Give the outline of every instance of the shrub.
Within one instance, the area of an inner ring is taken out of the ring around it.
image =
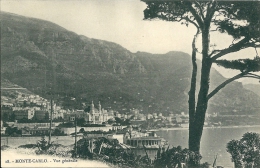
[[[260,135],[256,133],[250,132],[248,132],[244,134],[240,140],[232,140],[228,142],[227,147],[227,152],[229,152],[231,154],[232,162],[234,162],[235,168],[245,167],[246,168],[259,168],[260,166]]]
[[[189,149],[182,149],[181,146],[177,146],[179,147],[174,147],[170,149],[169,148],[165,150],[166,149],[159,149],[157,153],[157,156],[154,162],[154,167],[163,168],[168,168],[183,167],[183,165],[190,167],[188,166],[190,165],[197,165],[197,167],[204,167],[208,164],[206,163],[200,165],[200,161],[202,158],[202,156],[198,153],[193,152],[188,150]]]
[[[27,144],[23,145],[21,145],[17,148],[36,148],[38,146],[35,144]]]
[[[46,151],[47,150],[49,146],[48,147],[48,142],[46,141],[44,135],[41,139],[41,140],[38,141],[37,144],[38,149],[42,151]]]
[[[1,145],[1,150],[6,150],[10,148],[10,146],[4,145],[2,147]]]
[[[130,150],[126,150],[121,147],[118,141],[119,140],[110,140],[103,137],[99,137],[101,138],[80,139],[77,143],[77,155],[82,158],[91,159],[102,161],[115,165],[121,168],[129,168],[133,167],[138,168],[147,168],[152,166],[151,164],[151,160],[145,156],[146,157],[141,157],[136,155]],[[73,157],[75,157],[75,149],[71,152],[73,153]]]

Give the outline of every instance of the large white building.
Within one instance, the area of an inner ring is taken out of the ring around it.
[[[89,116],[89,118],[88,122],[95,124],[102,124],[102,122],[106,122],[108,119],[108,115],[107,110],[102,109],[101,106],[100,102],[99,101],[98,108],[97,110],[94,106],[93,100],[92,103],[90,107]]]
[[[115,117],[108,114],[110,113],[106,112],[108,111],[103,109],[102,110],[101,105],[99,101],[98,108],[95,108],[93,101],[92,102],[90,106],[89,111],[86,112],[82,110],[77,110],[76,112],[64,115],[64,119],[67,120],[74,121],[75,119],[75,115],[78,118],[84,118],[87,123],[94,124],[101,124],[109,119]]]

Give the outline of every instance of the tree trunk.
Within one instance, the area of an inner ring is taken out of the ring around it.
[[[195,97],[196,87],[197,68],[196,57],[196,39],[199,33],[199,28],[194,36],[192,44],[192,72],[191,83],[189,93],[189,98],[188,102],[189,106],[189,123],[194,122],[195,106],[196,101]]]
[[[189,131],[189,149],[192,151],[196,152],[200,152],[200,143],[202,135],[205,118],[206,111],[207,109],[208,101],[207,97],[209,89],[210,72],[212,64],[212,62],[208,55],[209,43],[209,32],[207,28],[205,28],[202,32],[202,47],[203,45],[202,54],[203,57],[202,60],[201,76],[200,87],[196,108],[193,120],[190,120]]]
[[[192,72],[190,88],[189,93],[189,98],[188,102],[189,106],[189,130],[192,130],[194,128],[195,112],[195,107],[196,101],[195,97],[196,89],[196,84],[197,78],[196,80],[197,75],[197,71],[196,56],[196,48],[195,46],[196,38],[198,34],[198,31],[197,33],[194,37],[192,44]],[[193,138],[191,138],[190,139],[191,135],[189,135],[189,144],[193,144]],[[189,134],[193,133],[195,131],[189,131]]]

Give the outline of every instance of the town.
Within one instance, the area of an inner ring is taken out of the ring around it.
[[[156,130],[163,129],[184,129],[188,130],[189,124],[189,117],[184,111],[177,114],[170,113],[166,116],[161,113],[142,113],[137,109],[131,109],[126,113],[119,112],[111,109],[107,110],[103,108],[101,102],[93,102],[85,103],[84,109],[66,109],[51,100],[48,100],[38,95],[31,93],[20,92],[15,89],[5,94],[1,95],[1,135],[2,137],[1,142],[3,145],[16,144],[16,146],[23,145],[24,141],[15,138],[22,137],[29,143],[33,143],[37,138],[42,137],[42,140],[37,140],[37,145],[41,146],[42,144],[52,143],[64,145],[71,145],[62,151],[62,155],[70,156],[68,151],[72,150],[77,155],[83,157],[91,157],[95,153],[100,153],[102,149],[106,148],[110,149],[109,144],[115,142],[124,150],[129,149],[137,156],[148,157],[152,163],[155,160],[159,150],[169,148],[169,142],[163,138],[157,135]],[[259,121],[259,117],[253,116],[242,116],[234,114],[221,115],[216,113],[212,115],[207,115],[204,125],[207,127],[220,127],[234,125],[244,125],[249,124],[253,125]],[[81,148],[85,148],[84,143],[87,140],[88,148],[89,153],[81,156]],[[102,142],[97,152],[94,143],[98,144]],[[49,141],[44,140],[47,135],[49,137]],[[234,117],[237,120],[233,121]]]
[[[166,116],[160,112],[156,113],[142,113],[137,109],[131,109],[127,112],[122,113],[111,109],[107,110],[103,108],[101,102],[89,102],[89,105],[85,105],[84,110],[72,109],[65,109],[55,103],[51,103],[51,101],[31,93],[25,93],[14,90],[9,96],[3,95],[1,97],[1,135],[12,136],[33,136],[48,135],[50,127],[50,118],[52,122],[52,131],[54,135],[68,135],[74,132],[73,128],[75,125],[75,121],[77,121],[77,126],[84,128],[88,131],[106,131],[120,129],[130,125],[137,127],[143,130],[150,130],[164,128],[184,128],[188,129],[189,118],[187,113],[183,112],[176,114],[170,113]],[[231,114],[221,115],[217,113],[206,116],[205,127],[240,125],[255,125],[255,123],[259,123],[259,116],[242,115]]]
[[[130,1],[6,1],[1,2],[1,167],[80,167],[165,168],[260,168],[260,141],[260,87],[259,83],[260,77],[260,1],[223,1],[218,0],[202,1],[152,1],[148,0]]]
[[[63,127],[74,127],[74,123],[76,119],[78,126],[84,126],[89,127],[89,130],[95,131],[94,127],[98,130],[109,130],[108,127],[115,126],[123,126],[132,125],[146,127],[145,129],[152,129],[156,128],[151,123],[157,122],[157,128],[164,127],[176,127],[181,125],[187,128],[188,119],[188,115],[183,112],[178,115],[170,113],[168,116],[165,116],[161,113],[143,114],[137,109],[130,109],[130,111],[126,113],[121,113],[117,111],[111,110],[106,110],[102,107],[101,102],[94,104],[94,101],[90,102],[88,106],[83,110],[71,109],[65,109],[55,103],[51,104],[51,101],[41,97],[39,95],[29,94],[22,93],[18,91],[14,91],[11,96],[1,96],[1,116],[3,125],[4,125],[1,129],[1,133],[2,135],[6,134],[6,126],[11,127],[17,127],[18,131],[21,130],[21,135],[40,135],[48,132],[49,127],[50,119],[52,119],[52,126],[54,127],[58,126]],[[37,129],[37,132],[35,128],[36,125],[42,128],[41,130]],[[27,131],[24,130],[25,126]],[[68,132],[63,132],[66,134]]]

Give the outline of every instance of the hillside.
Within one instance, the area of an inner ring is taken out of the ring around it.
[[[260,84],[244,84],[243,86],[244,88],[253,92],[259,96],[260,96]]]
[[[183,111],[187,112],[187,105],[189,85],[191,70],[190,56],[186,53],[173,51],[165,54],[153,54],[140,52],[132,53],[126,49],[119,45],[111,42],[93,39],[73,33],[53,23],[37,19],[25,17],[3,12],[1,12],[1,72],[2,78],[26,88],[35,93],[47,98],[52,96],[62,102],[65,107],[73,106],[80,108],[82,102],[101,101],[104,108],[112,108],[121,111],[129,111],[130,108],[137,108],[141,109],[145,112],[160,112],[167,113],[170,111],[177,113]],[[256,108],[260,99],[256,94],[243,88],[240,83],[235,82],[222,91],[210,101],[209,112],[232,110],[235,109],[242,112],[256,112]],[[213,69],[211,73],[212,85],[211,89],[226,79]],[[70,97],[75,97],[76,99],[72,101]],[[246,109],[243,107],[252,107],[252,109]]]
[[[29,91],[29,90],[18,85],[14,84],[8,80],[6,79],[1,79],[1,103],[6,102],[6,98],[10,98],[13,99],[17,93],[20,93],[25,95],[29,94],[33,94],[33,93]],[[10,101],[9,103],[11,103]]]

